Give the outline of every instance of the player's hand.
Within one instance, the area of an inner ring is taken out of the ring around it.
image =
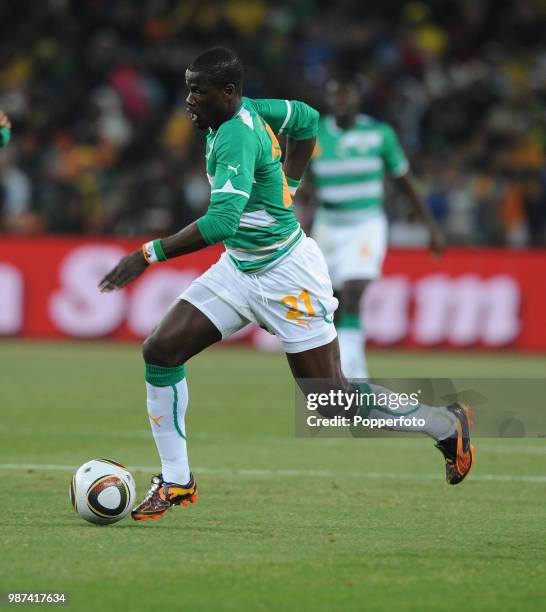
[[[430,237],[430,241],[429,246],[432,253],[434,255],[437,257],[441,256],[444,252],[446,246],[445,239],[441,230],[435,223],[429,227]]]
[[[0,128],[6,128],[11,129],[11,123],[8,118],[5,114],[4,112],[0,111]]]
[[[141,250],[137,250],[121,259],[117,265],[99,282],[98,287],[101,292],[110,292],[114,290],[122,289],[144,272],[148,266]]]

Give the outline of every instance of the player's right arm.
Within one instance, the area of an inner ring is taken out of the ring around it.
[[[237,232],[241,216],[250,196],[253,185],[255,166],[259,151],[259,144],[253,132],[242,121],[235,121],[227,124],[220,130],[213,149],[216,165],[214,180],[211,189],[211,198],[207,213],[195,222],[206,244],[211,245],[229,238]],[[171,245],[168,240],[165,248],[172,248],[176,253],[176,244]]]
[[[215,176],[211,191],[211,200],[206,213],[196,221],[174,234],[165,238],[147,243],[140,249],[123,258],[98,284],[101,293],[123,288],[143,273],[150,263],[166,260],[196,251],[231,237],[237,232],[241,216],[249,198],[253,183],[255,163],[258,152],[258,143],[249,130],[242,122],[234,122],[220,129],[214,148],[216,167]]]

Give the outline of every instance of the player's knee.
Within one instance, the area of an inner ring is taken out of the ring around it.
[[[178,356],[173,353],[168,338],[154,331],[150,336],[147,337],[142,346],[142,352],[144,360],[147,363],[169,367],[178,365]]]
[[[152,334],[145,339],[142,346],[142,353],[145,363],[156,363],[156,359],[160,353],[160,349],[157,342]]]

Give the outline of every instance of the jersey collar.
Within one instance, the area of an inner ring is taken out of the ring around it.
[[[240,113],[244,106],[244,102],[242,100],[241,103],[236,112],[227,120],[225,121],[228,121],[234,118]],[[214,131],[210,126],[209,129],[208,133],[209,135],[215,133],[215,129]]]

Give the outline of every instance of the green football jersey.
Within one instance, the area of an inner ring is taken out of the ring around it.
[[[317,145],[310,168],[321,206],[325,209],[339,212],[380,209],[383,204],[385,171],[396,177],[406,174],[409,164],[393,129],[389,126],[364,115],[358,115],[354,126],[346,130],[340,129],[332,116],[325,117],[319,122]]]
[[[253,100],[244,97],[242,105],[236,114],[215,131],[210,128],[206,141],[206,171],[211,187],[211,198],[207,213],[196,222],[206,243],[212,244],[223,239],[228,254],[237,268],[246,273],[255,273],[271,266],[291,251],[304,236],[294,213],[294,208],[281,164],[281,150],[276,134],[285,134],[294,139],[307,139],[316,136],[318,124],[318,112],[302,102],[282,100]]]

